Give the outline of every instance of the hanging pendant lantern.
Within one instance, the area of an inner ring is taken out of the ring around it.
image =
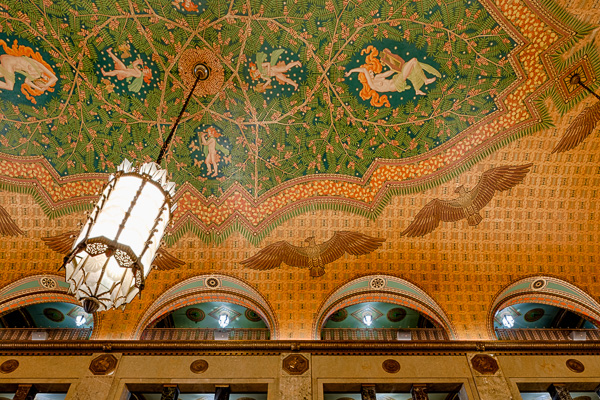
[[[137,169],[128,160],[124,160],[115,174],[110,177],[97,204],[87,220],[69,255],[65,258],[66,278],[70,285],[70,291],[81,301],[86,312],[91,313],[125,306],[143,289],[145,280],[151,270],[153,261],[175,206],[171,201],[175,191],[175,183],[167,181],[167,172],[156,163],[146,163]]]
[[[199,82],[207,79],[210,73],[210,68],[201,62],[194,64],[193,73],[196,79],[172,128],[161,148],[156,162],[144,163],[139,169],[133,166],[128,160],[124,160],[115,174],[111,175],[98,202],[93,210],[65,260],[66,278],[70,285],[70,292],[81,301],[86,312],[91,313],[125,306],[143,289],[146,278],[150,271],[172,213],[176,208],[172,201],[175,190],[175,183],[168,181],[166,167],[163,171],[160,165],[167,152],[177,127]]]

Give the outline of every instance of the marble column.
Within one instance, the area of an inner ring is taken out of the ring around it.
[[[429,400],[427,392],[427,385],[425,384],[416,384],[412,386],[411,391],[412,400]]]
[[[38,392],[36,388],[32,385],[19,385],[15,395],[12,400],[33,400]]]
[[[229,400],[231,391],[229,385],[217,385],[215,388],[215,400]]]
[[[361,388],[361,399],[364,400],[376,400],[376,390],[375,385],[369,384],[371,385],[367,385],[363,384]]]
[[[179,389],[177,385],[164,385],[163,388],[161,396],[161,400],[178,400],[179,394]]]
[[[471,370],[475,387],[480,399],[485,400],[512,400],[521,399],[520,394],[512,392],[508,381],[505,377],[496,357],[490,354],[482,353],[468,353],[467,358],[468,364]]]
[[[567,387],[561,384],[553,384],[549,387],[548,392],[550,393],[552,400],[573,400],[573,399]]]
[[[294,400],[307,400],[313,398],[312,391],[312,374],[311,361],[312,357],[310,353],[303,353],[296,352],[292,353],[284,353],[280,355],[281,364],[278,393],[273,397],[277,399]]]

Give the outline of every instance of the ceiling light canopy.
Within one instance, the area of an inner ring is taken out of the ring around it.
[[[143,288],[172,212],[176,206],[171,202],[175,191],[175,183],[167,181],[167,172],[157,164],[152,162],[143,164],[139,169],[133,166],[127,159],[118,168],[117,173],[111,176],[98,202],[90,215],[66,260],[66,278],[70,285],[70,289],[82,303],[86,312],[102,311],[123,306],[132,300],[137,293]]]

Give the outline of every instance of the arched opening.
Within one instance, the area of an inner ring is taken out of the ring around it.
[[[597,328],[600,324],[600,304],[580,289],[569,283],[555,278],[545,277],[530,277],[514,283],[500,293],[493,304],[490,325],[496,337],[501,340],[600,340],[600,333]]]
[[[273,311],[264,298],[252,287],[239,279],[223,275],[210,275],[191,278],[174,286],[158,298],[139,319],[132,337],[133,339],[158,340],[204,340],[200,337],[213,338],[216,332],[219,339],[259,340],[276,339],[278,331]],[[226,314],[229,321],[224,329],[218,323],[222,314]],[[203,313],[205,317],[198,321],[199,325],[195,324],[193,319],[199,319]],[[200,329],[211,329],[215,332],[204,332]],[[218,312],[224,309],[231,311]],[[228,329],[229,334],[225,335]]]
[[[533,330],[541,330],[538,335],[550,338],[558,334],[562,331],[567,336],[573,332],[585,333],[586,337],[594,332],[586,332],[589,330],[597,329],[593,322],[579,314],[568,309],[548,304],[538,303],[519,303],[504,308],[497,311],[494,320],[494,329],[498,338],[507,340],[519,338],[518,331],[523,331],[522,333]]]
[[[422,313],[409,307],[387,302],[365,302],[351,305],[339,309],[331,314],[326,320],[321,333],[321,340],[420,340],[446,340],[447,336],[439,325]]]
[[[0,315],[0,340],[80,340],[89,339],[93,329],[94,316],[85,312],[81,306],[75,304],[63,302],[50,302],[48,303],[35,303],[17,308]]]
[[[149,325],[143,332],[141,338],[143,340],[165,340],[168,336],[168,340],[270,340],[270,334],[267,324],[254,309],[230,302],[210,301],[184,306],[174,310],[160,317]]]
[[[362,277],[347,283],[335,291],[321,306],[315,324],[315,339],[338,340],[446,340],[455,337],[450,322],[441,308],[428,294],[413,284],[396,277],[384,275]],[[367,325],[365,316],[372,321],[371,326]]]
[[[27,277],[12,283],[0,290],[0,340],[84,340],[92,338],[95,321],[95,316],[85,312],[78,301],[67,292],[69,285],[60,276],[50,275],[38,275]]]

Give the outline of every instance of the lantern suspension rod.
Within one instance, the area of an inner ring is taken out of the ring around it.
[[[584,88],[586,90],[593,95],[599,100],[600,100],[600,95],[597,94],[590,88],[582,82],[581,83],[581,78],[579,74],[574,74],[570,79],[571,84],[577,84]]]
[[[195,73],[196,79],[189,94],[188,95],[180,113],[175,122],[170,132],[162,146],[158,157],[156,163],[160,165],[162,160],[164,157],[168,149],[176,129],[187,107],[197,85],[200,80],[207,79],[200,73]]]

